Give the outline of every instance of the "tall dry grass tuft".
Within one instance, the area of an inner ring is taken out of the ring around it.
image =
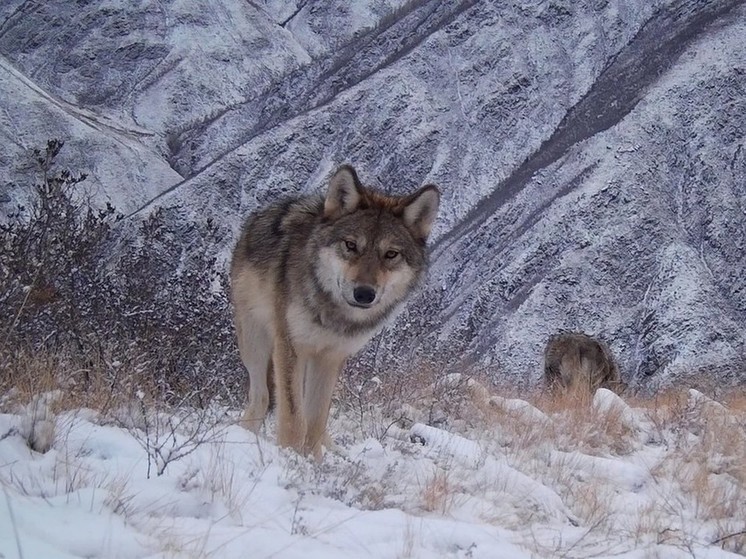
[[[510,399],[511,389],[496,394],[481,386],[475,398],[485,428],[513,467],[538,479],[557,493],[583,526],[592,526],[596,537],[604,533],[641,546],[670,545],[685,550],[697,546],[717,545],[729,551],[742,552],[746,541],[746,521],[741,513],[746,507],[746,397],[742,391],[721,395],[720,402],[693,389],[668,389],[649,397],[626,395],[623,400],[613,394],[566,390],[550,394],[538,392]],[[619,491],[612,474],[596,471],[594,467],[603,469],[603,461],[593,466],[594,456],[604,458],[613,457],[620,466],[629,460],[643,485],[639,487],[647,496],[633,498],[639,503],[635,515],[613,504]],[[641,467],[649,468],[649,480]]]
[[[4,373],[0,378],[0,392],[4,395],[0,401],[0,411],[20,415],[21,421],[17,430],[30,449],[44,454],[53,447],[58,435],[57,415],[61,412],[72,409],[89,408],[100,410],[106,407],[100,369],[85,365],[70,351],[48,352],[32,352],[23,348],[12,349],[5,347],[0,353],[0,359]],[[113,393],[108,390],[109,401]]]
[[[437,468],[430,477],[426,480],[421,489],[421,507],[424,511],[443,515],[447,515],[451,510],[459,501],[462,496],[462,488],[452,481],[449,470],[441,468]]]
[[[149,477],[151,472],[161,475],[169,464],[190,454],[203,443],[214,440],[224,427],[225,413],[223,407],[215,404],[214,394],[203,385],[185,386],[180,392],[157,375],[153,375],[148,362],[135,359],[125,362],[112,359],[103,351],[91,357],[69,349],[55,352],[41,351],[34,353],[20,349],[11,352],[6,349],[1,356],[8,372],[0,381],[0,388],[5,395],[0,404],[0,411],[20,414],[22,418],[19,431],[31,449],[40,452],[47,452],[55,442],[58,414],[64,411],[86,409],[93,411],[101,423],[113,423],[128,430],[147,452]]]
[[[3,367],[7,373],[0,378],[0,388],[6,396],[0,401],[0,409],[14,412],[19,406],[27,405],[41,394],[56,392],[51,408],[54,413],[75,409],[86,408],[107,416],[116,408],[131,402],[136,391],[144,388],[151,392],[157,391],[152,375],[147,374],[146,363],[138,363],[134,360],[122,362],[102,352],[91,355],[82,354],[68,347],[52,351],[45,350],[33,351],[23,348],[3,352]]]
[[[746,485],[746,409],[745,398],[742,392],[733,393],[724,399],[724,403],[720,403],[698,391],[691,390],[671,390],[664,392],[645,403],[646,416],[662,440],[671,440],[677,453],[677,458],[685,463],[696,463],[710,473],[730,476],[741,485]]]
[[[603,455],[607,454],[622,455],[629,454],[639,446],[639,435],[637,426],[630,416],[627,405],[620,398],[607,391],[608,398],[594,399],[600,392],[594,395],[587,388],[579,387],[562,391],[533,393],[530,400],[535,408],[542,411],[551,421],[546,421],[539,433],[534,430],[534,435],[541,435],[560,450],[577,450],[594,455]]]
[[[654,440],[666,450],[657,463],[652,466],[651,475],[655,481],[656,501],[640,514],[638,524],[635,528],[636,538],[650,539],[657,534],[660,541],[685,547],[693,541],[717,546],[741,554],[746,547],[746,524],[742,512],[746,507],[746,409],[742,391],[723,395],[723,404],[695,389],[669,389],[636,403],[644,412],[654,432]],[[672,518],[676,520],[676,529],[671,527]]]
[[[2,368],[4,373],[0,378],[0,390],[4,395],[0,401],[0,409],[7,412],[20,405],[25,405],[31,402],[33,398],[39,394],[45,393],[60,389],[63,383],[59,377],[59,372],[66,360],[60,354],[34,353],[23,349],[19,349],[14,352],[2,355]]]

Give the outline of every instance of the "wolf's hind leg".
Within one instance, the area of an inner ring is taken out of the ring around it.
[[[271,360],[273,341],[271,335],[262,324],[257,323],[250,317],[244,317],[244,319],[237,322],[238,341],[241,358],[249,374],[249,391],[248,404],[245,410],[242,422],[247,429],[257,433],[261,427],[268,410],[270,398],[267,375],[271,373],[272,364]]]

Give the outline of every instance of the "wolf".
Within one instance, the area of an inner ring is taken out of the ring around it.
[[[341,165],[332,176],[324,194],[284,199],[248,217],[233,253],[230,272],[232,304],[240,354],[249,375],[249,396],[242,423],[256,433],[263,423],[271,402],[276,403],[278,444],[321,460],[324,446],[331,446],[326,427],[334,387],[346,359],[360,350],[398,312],[427,271],[428,259],[426,244],[438,211],[441,192],[431,183],[406,196],[390,196],[362,184],[353,166]]]
[[[582,332],[563,332],[550,337],[544,352],[544,375],[545,385],[552,390],[560,388],[573,390],[580,389],[592,394],[600,387],[608,388],[618,393],[623,393],[626,387],[620,378],[620,373],[611,351],[605,343]]]

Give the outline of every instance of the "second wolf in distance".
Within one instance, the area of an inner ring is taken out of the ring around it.
[[[364,346],[400,309],[427,269],[426,241],[438,211],[440,195],[436,186],[427,185],[407,196],[390,196],[362,185],[354,168],[343,164],[331,178],[326,194],[285,199],[249,217],[235,248],[231,265],[231,291],[240,355],[249,373],[249,399],[243,423],[256,433],[267,414],[272,389],[277,408],[277,443],[321,459],[323,446],[330,446],[326,425],[334,387],[346,359]]]
[[[544,375],[545,385],[552,390],[580,391],[593,395],[599,387],[610,389],[619,394],[626,390],[626,385],[621,379],[617,364],[609,347],[602,341],[581,332],[563,332],[550,337],[544,352]]]

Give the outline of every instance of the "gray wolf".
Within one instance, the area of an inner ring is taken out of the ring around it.
[[[262,425],[272,399],[276,403],[278,444],[321,459],[323,446],[330,446],[326,425],[334,387],[347,357],[357,352],[396,315],[427,269],[426,241],[438,211],[440,192],[434,185],[427,185],[407,196],[390,196],[362,185],[354,168],[344,164],[332,175],[325,194],[285,199],[249,217],[233,253],[230,273],[232,300],[240,354],[249,375],[249,396],[243,424],[256,433]]]
[[[619,370],[610,349],[605,343],[586,334],[573,332],[563,332],[550,337],[544,352],[544,375],[545,385],[551,389],[582,390],[592,394],[600,387],[608,388],[618,393],[624,392],[625,386],[621,380]]]

